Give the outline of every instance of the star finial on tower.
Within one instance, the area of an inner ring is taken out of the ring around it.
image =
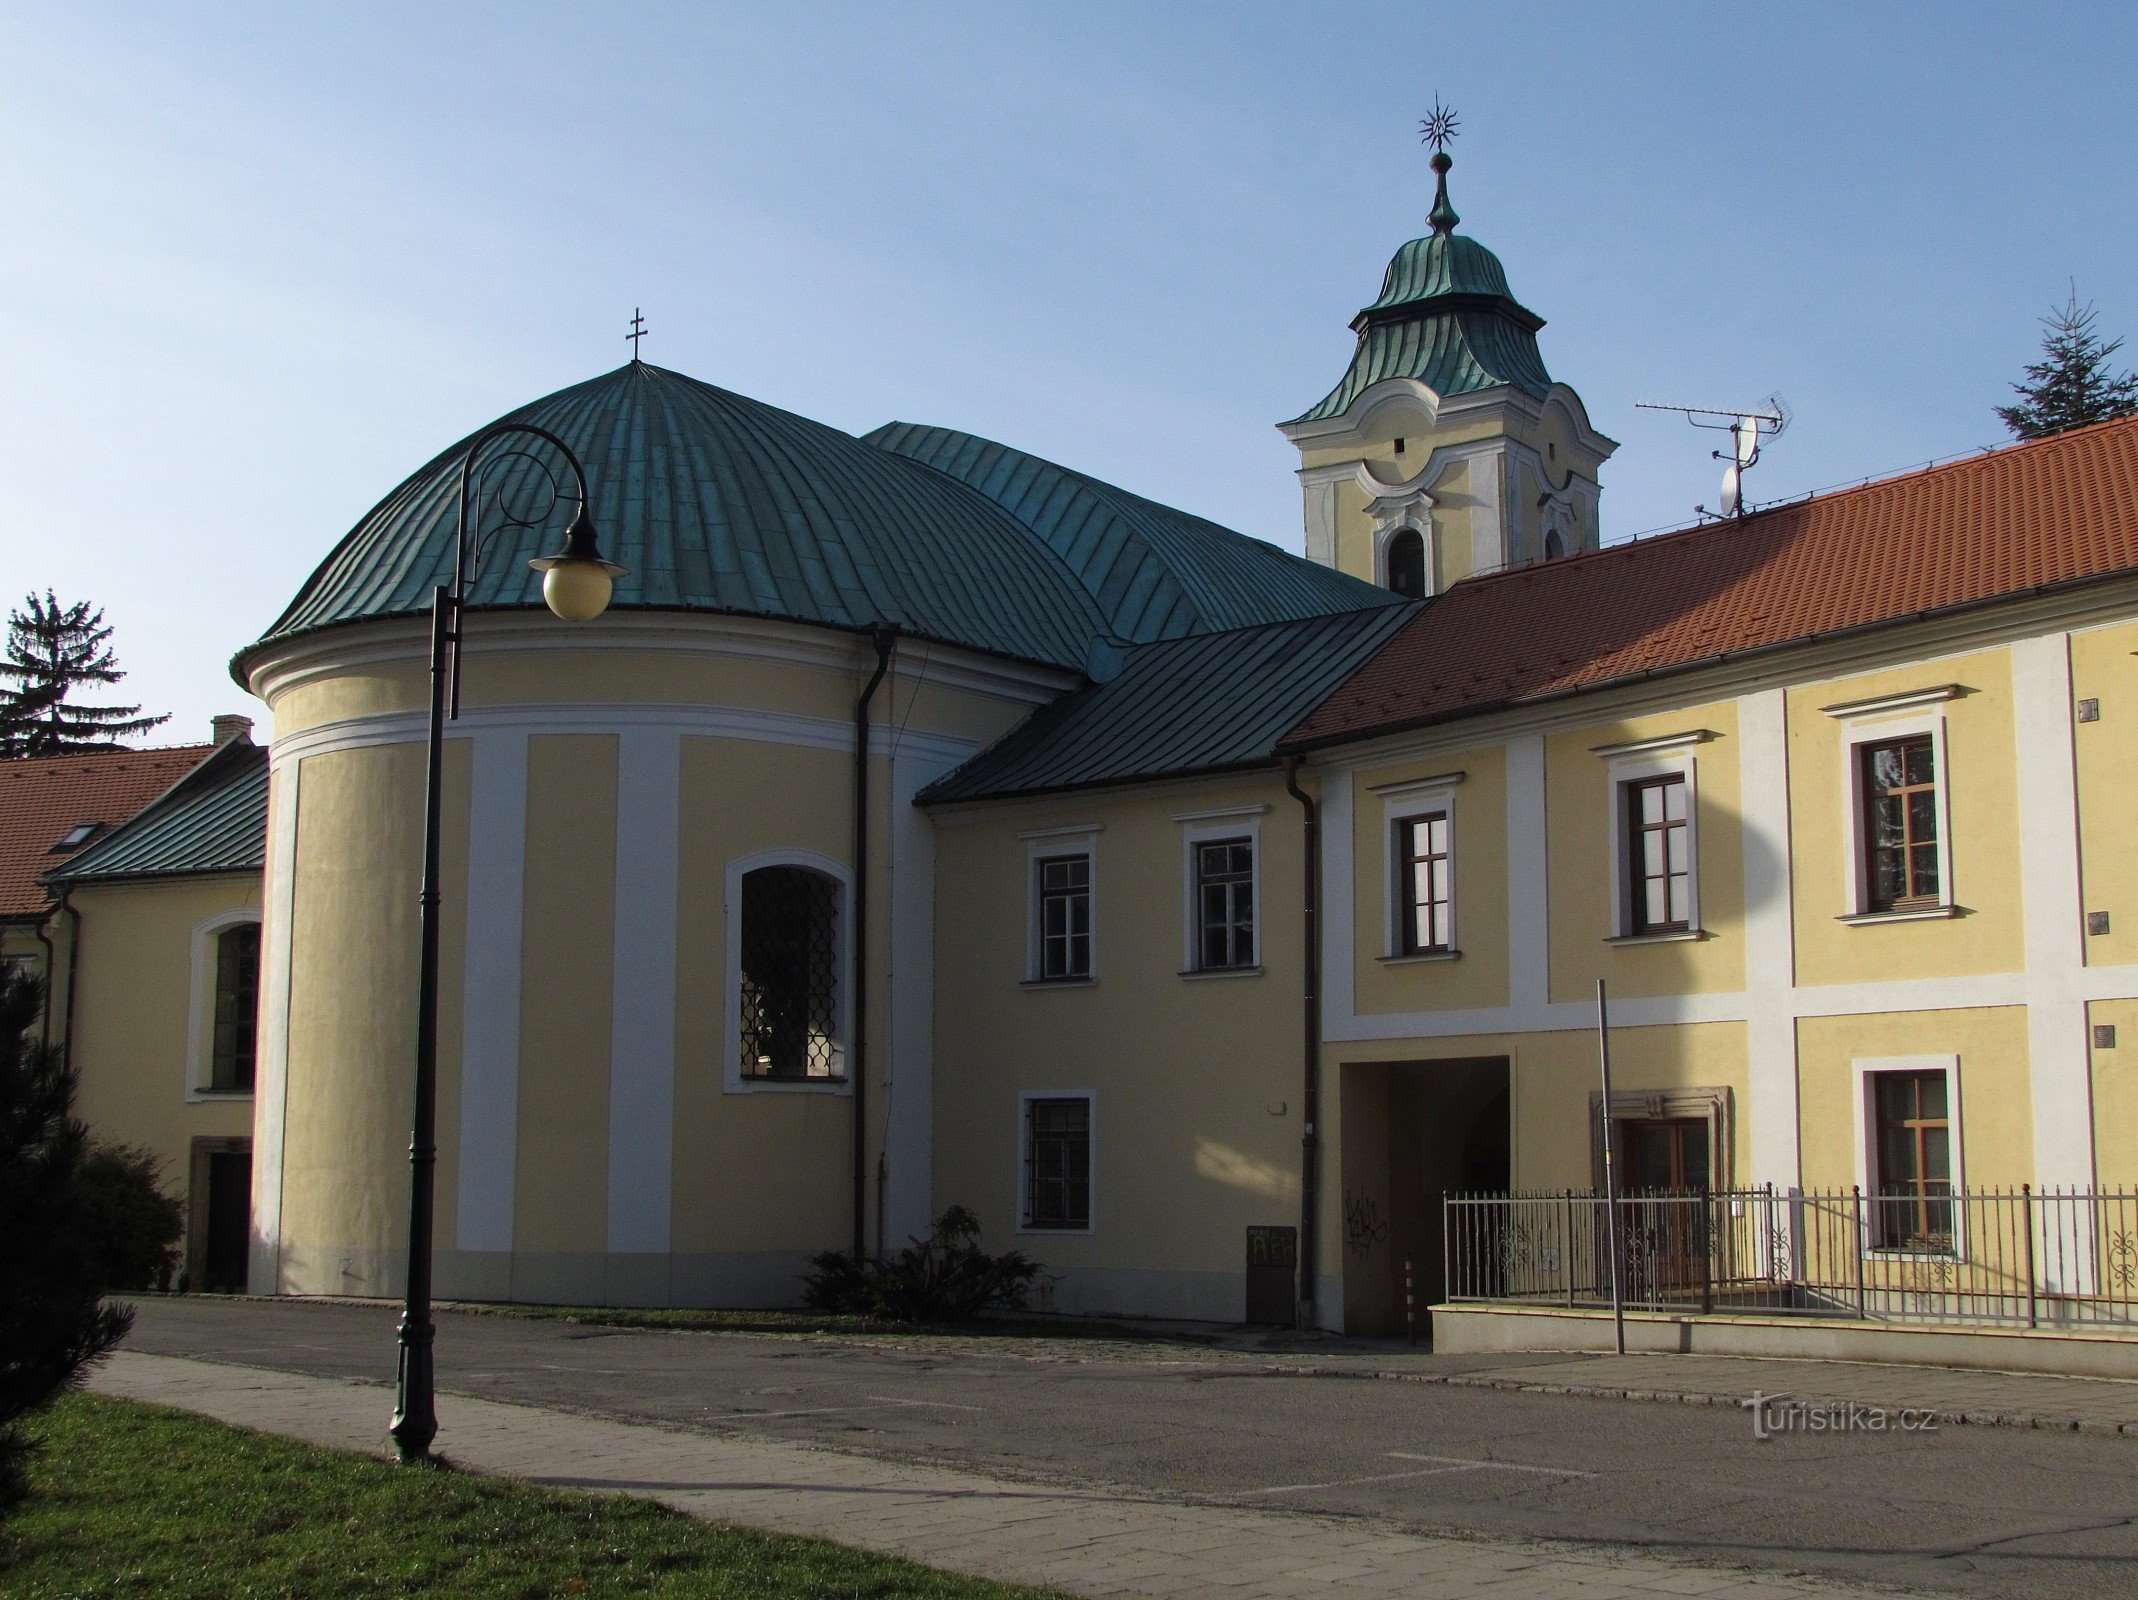
[[[626,336],[633,346],[633,362],[639,361],[639,342],[646,334],[644,320],[639,308],[635,307],[630,331]]]
[[[1445,107],[1437,97],[1430,115],[1421,122],[1421,139],[1435,150],[1430,164],[1437,176],[1436,198],[1429,220],[1436,235],[1450,235],[1460,219],[1449,201],[1447,190],[1447,173],[1453,164],[1445,148],[1457,136],[1459,121],[1453,108]]]

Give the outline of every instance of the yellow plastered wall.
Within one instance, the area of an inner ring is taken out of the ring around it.
[[[935,1199],[938,1210],[955,1202],[974,1209],[993,1243],[1015,1241],[1050,1267],[1242,1273],[1247,1225],[1297,1226],[1301,1125],[1301,811],[1273,775],[1164,789],[1046,798],[971,822],[938,814],[937,1006]],[[1244,805],[1267,806],[1260,816],[1261,975],[1182,978],[1184,843],[1176,815]],[[1018,1236],[1019,1092],[1093,1091],[1094,1233]],[[1097,825],[1093,899],[1096,981],[1087,985],[1026,984],[1029,852],[1024,830]]]
[[[630,912],[615,905],[618,745],[614,735],[549,735],[528,740],[514,1247],[519,1252],[602,1252],[606,1245],[606,1212],[612,961],[616,917]]]
[[[1354,775],[1354,1003],[1359,1014],[1503,1006],[1509,999],[1505,758],[1501,747],[1484,747],[1448,755],[1414,759],[1363,769]],[[1386,821],[1387,799],[1378,789],[1461,773],[1452,793],[1454,820],[1454,916],[1459,960],[1393,960],[1394,909],[1398,888],[1392,826]]]
[[[2130,848],[2131,796],[2138,791],[2138,649],[2138,625],[2127,624],[2074,634],[2070,640],[2074,700],[2098,700],[2100,719],[2074,724],[2084,908],[2109,914],[2109,932],[2087,937],[2087,961],[2091,966],[2138,962],[2138,852]],[[2138,1122],[2124,1125],[2138,1133]]]
[[[851,868],[851,759],[841,752],[760,746],[712,738],[685,738],[681,751],[679,828],[682,845],[678,899],[677,1037],[671,1245],[676,1252],[814,1250],[845,1247],[850,1229],[852,1097],[828,1092],[726,1092],[726,871],[730,861],[775,849],[808,850]],[[887,908],[882,843],[886,762],[872,762],[872,809],[880,823],[873,841],[871,920],[882,928]],[[871,1083],[881,1082],[885,983],[877,981],[870,991]],[[877,943],[875,972],[883,973],[883,944]],[[870,1122],[880,1129],[880,1094]]]
[[[1869,1059],[1957,1055],[1959,1067],[1959,1181],[1972,1190],[2033,1182],[2033,1129],[2026,1012],[2017,1006],[1799,1019],[1798,1074],[1801,1169],[1807,1189],[1845,1189],[1864,1180],[1858,1063]]]
[[[2024,967],[2013,712],[2009,654],[2002,649],[1790,689],[1787,696],[1798,982],[1813,985],[2010,972]],[[1846,765],[1850,728],[1820,708],[1956,682],[1966,691],[1943,703],[1952,895],[1964,913],[1949,919],[1852,926],[1838,919],[1856,910],[1851,891],[1848,835],[1851,776]]]
[[[158,1160],[160,1185],[173,1198],[187,1199],[191,1140],[251,1136],[252,1095],[200,1095],[190,1077],[206,1068],[208,1039],[194,1033],[212,1031],[214,938],[197,933],[204,924],[260,910],[260,882],[255,874],[177,878],[77,888],[72,895],[84,955],[74,993],[74,1038],[70,1054],[80,1076],[75,1109],[97,1139],[148,1148]]]
[[[1744,987],[1744,849],[1736,704],[1723,700],[1653,715],[1603,722],[1551,736],[1545,742],[1552,997],[1555,1002],[1591,1001],[1598,977],[1607,979],[1612,996],[1630,997],[1738,991]],[[1613,836],[1618,824],[1610,762],[1597,748],[1702,731],[1714,736],[1690,747],[1696,792],[1694,817],[1699,917],[1705,939],[1611,945],[1620,930],[1614,925]]]
[[[2088,1028],[2104,1024],[2115,1028],[2115,1046],[2091,1048],[2090,1061],[2096,1184],[2107,1189],[2138,1190],[2138,1000],[2096,1001],[2089,1006]]]

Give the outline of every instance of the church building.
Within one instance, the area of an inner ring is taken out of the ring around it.
[[[1395,251],[1336,386],[1279,428],[1300,453],[1305,558],[984,437],[906,421],[858,437],[639,360],[510,412],[564,440],[584,463],[605,553],[626,570],[601,618],[566,624],[542,608],[527,567],[555,531],[508,528],[482,554],[445,756],[437,1291],[445,1298],[671,1306],[790,1305],[816,1252],[895,1248],[953,1203],[1044,1264],[1044,1309],[1394,1331],[1407,1272],[1426,1301],[1501,1302],[1591,1248],[1502,1209],[1466,1241],[1451,1197],[1590,1193],[1609,1133],[1642,1191],[1733,1198],[1702,1216],[1755,1217],[1759,1285],[1809,1283],[1807,1195],[1884,1196],[1852,1238],[1899,1261],[1969,1259],[1952,1207],[1967,1190],[2138,1186],[2138,1068],[2138,879],[2124,800],[2138,700],[2138,422],[2119,422],[1630,544],[1599,544],[1600,474],[1615,448],[1546,360],[1496,256],[1458,228],[1442,153],[1429,232]],[[231,670],[273,719],[264,757],[229,762],[45,879],[75,920],[81,1070],[160,1085],[175,1127],[203,1048],[97,1033],[99,922],[231,868],[248,826],[255,896],[172,921],[172,991],[213,997],[217,938],[256,916],[256,1058],[249,1058],[252,1293],[397,1295],[404,1276],[431,591],[451,573],[463,440],[415,471],[348,534]],[[2081,1320],[2115,1320],[2110,1230],[2096,1229],[2038,1288]],[[1609,1104],[1595,1086],[1599,979],[1612,995],[1617,1081]],[[506,505],[547,493],[534,459],[506,459],[486,481]],[[1654,1259],[1722,1259],[1703,1233]]]

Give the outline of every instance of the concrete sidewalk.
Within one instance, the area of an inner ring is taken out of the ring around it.
[[[1355,1521],[1185,1502],[1148,1495],[1036,1487],[785,1444],[654,1428],[443,1394],[439,1403],[445,1452],[461,1467],[549,1484],[646,1495],[698,1516],[779,1533],[816,1536],[1002,1581],[1047,1584],[1083,1596],[1167,1596],[1270,1600],[1316,1597],[1573,1597],[1577,1600],[1628,1600],[1642,1596],[1712,1596],[1719,1600],[1867,1594],[1809,1579],[1669,1563],[1648,1555],[1410,1535]],[[231,1424],[342,1448],[382,1454],[387,1395],[381,1386],[122,1351],[96,1370],[90,1387],[102,1393],[181,1407]]]
[[[1929,1412],[1946,1425],[1979,1425],[2138,1435],[2138,1382],[1940,1367],[1707,1355],[1602,1355],[1529,1353],[1517,1356],[1437,1356],[1395,1348],[1373,1352],[1275,1356],[1270,1369],[1292,1374],[1364,1378],[1701,1405],[1740,1406],[1755,1393],[1848,1403],[1880,1410]]]

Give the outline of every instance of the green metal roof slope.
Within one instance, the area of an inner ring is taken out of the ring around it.
[[[1245,769],[1270,765],[1277,741],[1430,601],[1399,604],[1143,645],[1128,651],[1122,670],[1108,682],[1088,686],[1042,709],[999,742],[922,791],[917,800],[929,804],[1120,784],[1186,773]]]
[[[621,609],[690,610],[765,616],[856,629],[887,623],[919,636],[1034,662],[1080,667],[1091,639],[1110,630],[1107,618],[1054,554],[988,500],[935,473],[817,422],[654,366],[635,362],[509,413],[559,434],[585,462],[605,554],[630,570],[617,584],[614,604]],[[361,619],[423,612],[452,564],[458,474],[465,439],[424,466],[371,511],[320,566],[261,643]],[[541,604],[527,561],[558,542],[564,506],[546,528],[499,535],[469,593],[473,606],[527,609]],[[508,504],[539,507],[546,492],[538,445],[528,458],[511,457],[507,440],[488,475]]]
[[[264,867],[268,787],[268,751],[240,738],[216,750],[161,798],[118,829],[46,875],[48,880],[63,887],[93,881],[258,870]]]
[[[1534,339],[1544,320],[1513,299],[1501,261],[1480,242],[1452,232],[1459,220],[1446,198],[1446,167],[1435,157],[1441,185],[1432,216],[1434,232],[1401,246],[1387,267],[1379,297],[1352,320],[1359,342],[1342,382],[1294,424],[1340,416],[1371,385],[1396,377],[1415,379],[1442,397],[1510,385],[1541,401],[1553,384]]]
[[[1389,592],[1231,530],[993,441],[950,429],[894,421],[864,436],[865,442],[936,469],[992,500],[1056,552],[1105,612],[1115,636],[1136,643],[1393,603]]]

